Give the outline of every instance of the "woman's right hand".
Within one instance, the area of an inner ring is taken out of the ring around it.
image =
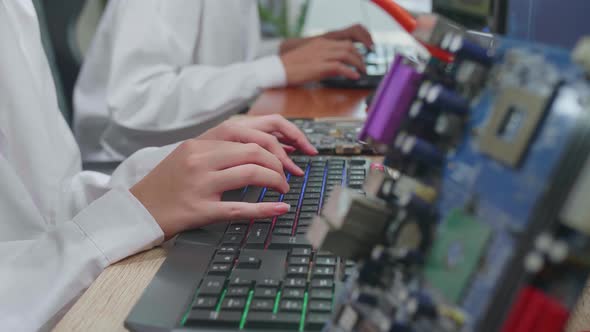
[[[281,161],[273,154],[256,144],[248,144],[220,141],[198,140],[192,139],[182,143],[144,178],[130,189],[131,193],[142,203],[155,219],[162,229],[167,239],[185,230],[205,226],[212,223],[236,220],[266,218],[287,213],[291,207],[284,203],[260,203],[226,202],[221,201],[222,192],[241,188],[249,185],[268,187],[283,193],[289,190]]]

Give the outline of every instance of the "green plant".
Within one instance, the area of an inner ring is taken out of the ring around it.
[[[311,0],[306,0],[299,6],[298,15],[293,25],[290,23],[289,7],[287,1],[268,1],[264,3],[260,0],[258,4],[259,10],[262,23],[271,29],[271,33],[281,37],[300,37],[304,27]]]

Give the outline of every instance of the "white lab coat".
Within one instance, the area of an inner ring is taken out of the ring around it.
[[[111,263],[160,243],[164,235],[151,215],[128,190],[170,151],[172,147],[139,151],[114,172],[113,177],[91,172],[82,172],[79,149],[58,108],[54,84],[41,43],[37,18],[31,0],[0,0],[0,331],[29,331],[50,329],[81,292]]]
[[[114,0],[109,2],[87,56],[77,83],[74,99],[75,108],[74,131],[81,147],[84,160],[111,160],[127,156],[142,147],[163,145],[194,136],[240,110],[263,89],[285,85],[286,77],[282,62],[278,56],[280,41],[262,41],[256,0]]]

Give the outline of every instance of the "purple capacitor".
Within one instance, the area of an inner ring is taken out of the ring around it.
[[[397,55],[390,70],[380,84],[372,104],[369,110],[368,118],[359,136],[359,140],[364,141],[372,140],[379,143],[388,144],[392,141],[404,120],[415,97],[422,74],[418,73],[412,66],[403,63],[403,58]]]

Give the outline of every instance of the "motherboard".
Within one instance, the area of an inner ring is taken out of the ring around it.
[[[590,149],[590,88],[587,44],[573,54],[567,50],[493,36],[473,38],[460,26],[442,17],[430,14],[419,17],[415,37],[452,55],[451,63],[433,58],[424,65],[398,55],[377,91],[359,138],[379,151],[386,151],[385,168],[372,170],[366,181],[363,194],[344,188],[335,190],[308,232],[308,239],[316,247],[356,261],[359,267],[340,294],[332,321],[325,327],[326,331],[548,331],[562,331],[590,273],[590,219],[571,216],[589,216],[583,203],[586,191],[581,186]]]

